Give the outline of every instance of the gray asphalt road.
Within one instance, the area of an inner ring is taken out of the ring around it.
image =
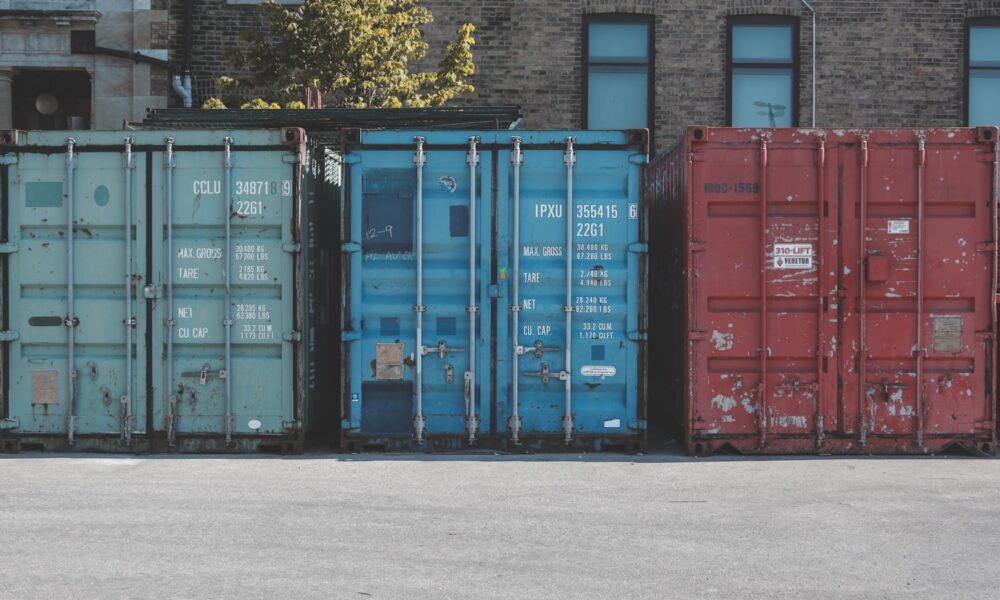
[[[463,456],[365,456],[126,458],[24,455],[0,458],[0,598],[226,597],[311,598],[1000,598],[1000,461],[979,459],[689,459],[672,456]]]

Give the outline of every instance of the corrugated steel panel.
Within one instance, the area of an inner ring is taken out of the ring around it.
[[[565,447],[640,448],[645,440],[644,342],[645,338],[645,217],[640,201],[640,169],[646,158],[646,132],[363,132],[346,147],[343,215],[344,261],[342,437],[345,448]]]
[[[746,453],[787,452],[937,453],[957,444],[973,451],[992,453],[995,448],[995,342],[997,129],[859,130],[760,130],[689,128],[682,142],[651,166],[646,191],[666,235],[655,242],[672,285],[654,288],[654,304],[680,307],[678,327],[656,329],[675,350],[659,355],[669,376],[658,379],[658,388],[675,400],[689,451],[702,455],[727,446]]]
[[[22,447],[122,450],[246,450],[266,445],[287,449],[301,449],[307,355],[301,339],[309,318],[303,311],[301,200],[305,148],[302,130],[275,131],[123,132],[19,132],[2,147],[6,244],[5,323],[12,339],[6,346],[7,379],[4,394],[5,438]]]

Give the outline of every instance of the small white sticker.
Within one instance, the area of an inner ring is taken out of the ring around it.
[[[773,268],[778,269],[809,269],[813,268],[813,246],[810,244],[774,244],[773,255]]]
[[[604,421],[604,428],[621,428],[621,419],[613,419]]]
[[[888,220],[888,234],[909,234],[910,230],[909,224],[909,220]]]
[[[252,430],[258,430],[260,429],[262,425],[261,421],[256,419],[253,419],[248,422],[248,428]]]
[[[580,372],[582,376],[597,377],[606,377],[615,376],[617,372],[616,367],[612,365],[587,365],[581,367]]]

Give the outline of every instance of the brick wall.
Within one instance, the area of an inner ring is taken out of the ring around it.
[[[425,66],[434,66],[460,23],[471,22],[477,26],[475,93],[457,100],[456,104],[521,104],[524,110],[524,128],[577,128],[582,125],[581,46],[584,13],[634,13],[655,15],[655,122],[657,145],[661,148],[688,124],[723,124],[725,120],[725,71],[726,19],[727,15],[772,14],[800,16],[800,125],[809,125],[811,96],[810,15],[798,0],[727,0],[713,3],[700,0],[540,0],[532,3],[521,0],[423,0],[437,20],[425,32],[432,49]],[[954,126],[964,124],[964,24],[967,17],[1000,16],[1000,0],[813,0],[817,13],[818,94],[817,119],[820,126]],[[238,43],[239,30],[262,25],[254,6],[226,4],[221,0],[195,0],[194,69],[197,77],[210,80],[231,70],[222,57],[223,51]],[[178,0],[171,0],[172,57],[179,58],[182,8]]]

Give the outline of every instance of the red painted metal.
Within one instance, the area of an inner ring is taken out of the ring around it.
[[[702,455],[727,447],[743,453],[937,453],[956,445],[977,453],[996,451],[996,403],[997,133],[997,129],[855,130],[692,128],[677,145],[653,162],[648,169],[646,197],[654,214],[654,272],[651,304],[670,313],[654,317],[653,353],[667,361],[650,382],[665,408],[653,413],[680,419],[688,451]]]

